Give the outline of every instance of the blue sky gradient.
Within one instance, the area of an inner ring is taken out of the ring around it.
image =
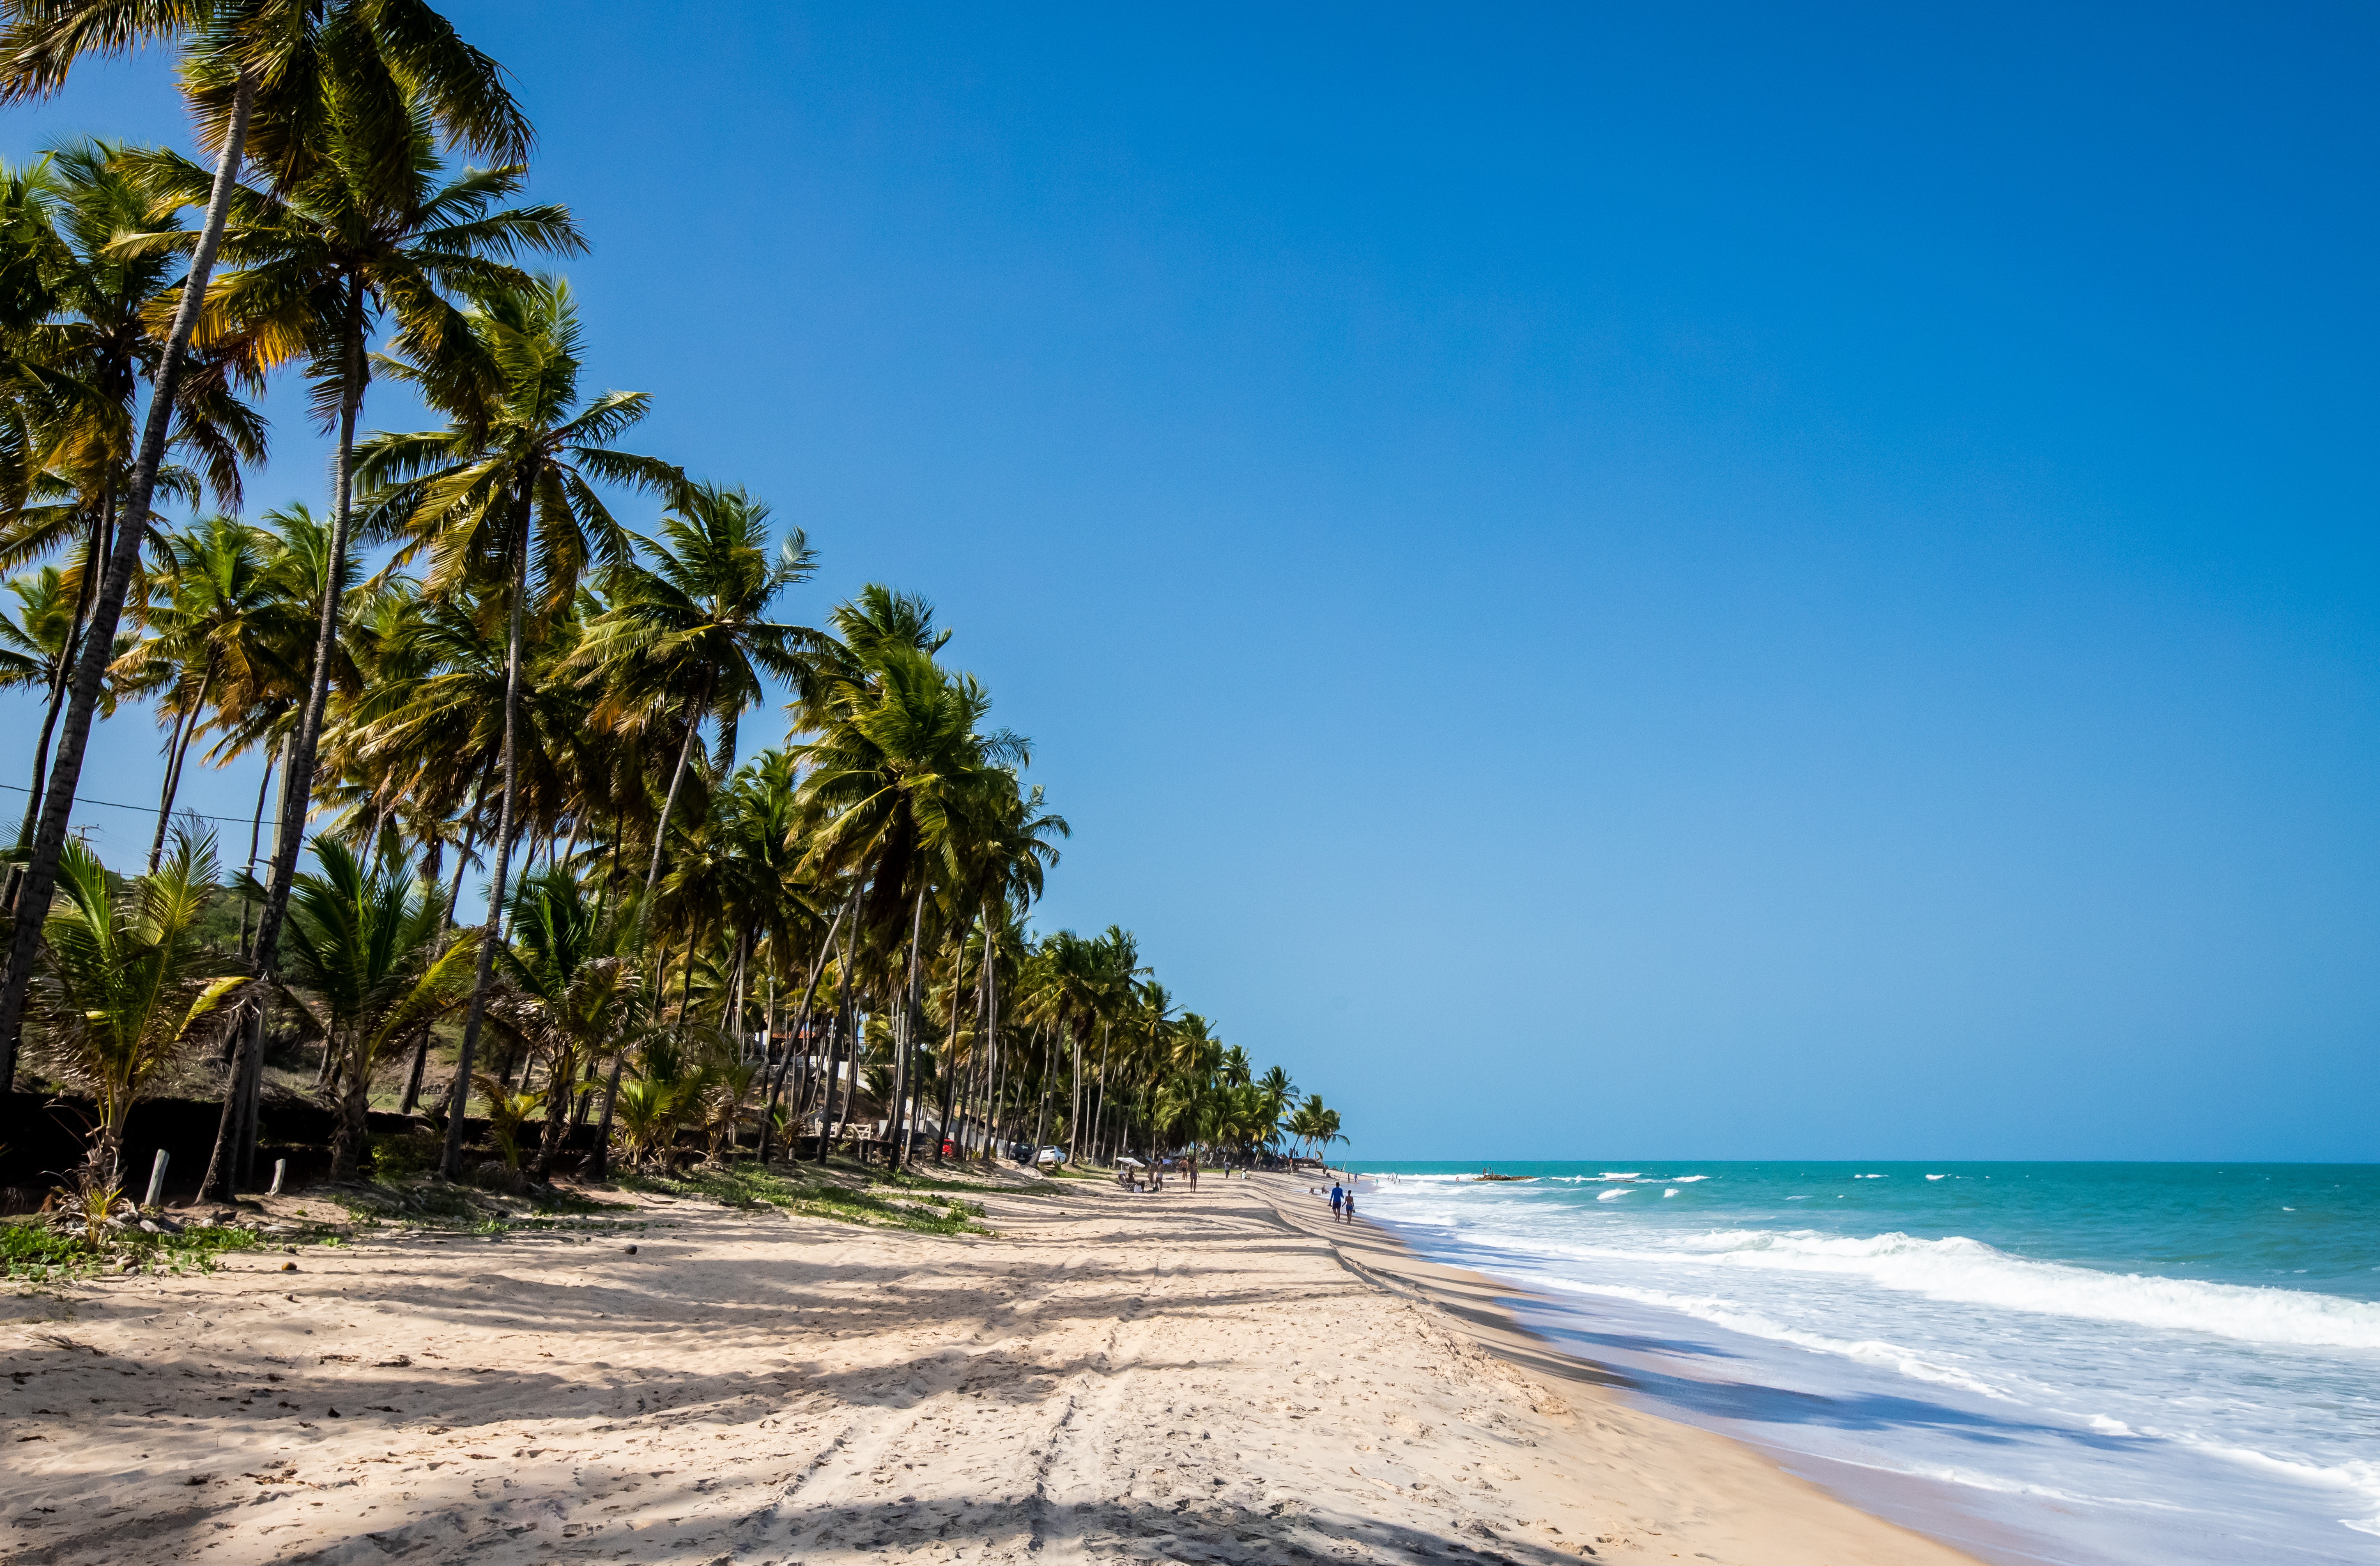
[[[1180,998],[1337,1106],[1369,1157],[2380,1158],[2374,589],[2374,17],[2359,7],[1862,7],[1139,8],[452,4],[448,14],[512,70],[542,134],[535,192],[573,205],[596,249],[567,268],[588,308],[597,382],[655,394],[639,447],[756,490],[823,550],[825,572],[788,606],[804,620],[871,578],[931,597],[1076,831],[1038,917],[1045,926],[1126,924]],[[0,116],[7,156],[79,130],[186,140],[162,59],[93,70],[53,105]],[[160,734],[129,712],[95,745],[89,795],[152,798]],[[322,450],[289,394],[257,502],[322,498]],[[250,764],[190,785],[199,807],[245,816],[257,781]],[[0,780],[22,781],[32,728],[11,702]],[[146,844],[137,814],[84,812],[126,857]],[[391,396],[365,422],[410,423]]]

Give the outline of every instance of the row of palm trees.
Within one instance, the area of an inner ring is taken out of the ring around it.
[[[599,1175],[614,1147],[666,1162],[686,1144],[817,1157],[855,1136],[899,1164],[917,1143],[970,1155],[1057,1135],[1080,1159],[1200,1145],[1225,1151],[1341,1139],[1334,1114],[1225,1046],[1149,977],[1129,934],[1034,936],[1026,922],[1067,826],[1024,781],[1027,742],[988,722],[988,693],[940,659],[950,637],[923,601],[871,585],[814,629],[774,617],[815,560],[798,529],[779,541],[760,500],[627,449],[647,396],[582,388],[585,343],[568,285],[522,263],[585,249],[567,209],[521,201],[531,135],[497,67],[416,0],[8,0],[0,6],[0,97],[54,92],[79,57],[170,41],[212,167],[163,150],[81,140],[0,176],[0,563],[16,612],[0,628],[0,682],[40,690],[45,707],[6,904],[13,924],[0,1000],[0,1084],[13,1081],[20,1036],[50,1074],[88,1085],[101,1108],[93,1162],[113,1171],[129,1104],[206,1043],[223,1044],[225,1106],[206,1186],[222,1195],[249,1181],[268,1044],[292,1029],[319,1044],[317,1086],[338,1109],[334,1171],[358,1166],[374,1094],[460,1111],[478,1099],[506,1157],[546,1172],[589,1123]],[[146,868],[126,881],[67,836],[90,724],[127,699],[150,703],[164,731],[165,771]],[[256,395],[285,369],[302,369],[335,452],[325,513],[293,504],[244,522],[241,476],[266,455]],[[263,759],[245,868],[225,880],[215,843],[173,823],[191,752],[212,766]],[[406,382],[432,428],[358,435],[373,382]],[[742,758],[740,726],[778,688],[788,692],[786,744]],[[485,917],[458,928],[455,905],[469,871],[485,878]],[[443,1170],[462,1172],[468,1116],[445,1113]],[[642,496],[659,520],[640,532],[613,515],[620,495]]]

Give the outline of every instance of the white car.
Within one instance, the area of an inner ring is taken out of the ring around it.
[[[1037,1154],[1034,1161],[1037,1168],[1045,1165],[1063,1165],[1066,1161],[1066,1155],[1063,1149],[1056,1147],[1045,1147]]]

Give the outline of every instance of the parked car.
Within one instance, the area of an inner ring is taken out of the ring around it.
[[[1056,1147],[1043,1147],[1034,1159],[1036,1167],[1054,1165],[1063,1165],[1066,1161],[1066,1155],[1063,1149]]]

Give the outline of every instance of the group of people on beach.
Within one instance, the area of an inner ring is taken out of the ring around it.
[[[1352,1223],[1355,1216],[1355,1192],[1354,1187],[1334,1183],[1329,1195],[1334,1221]]]
[[[1199,1166],[1195,1156],[1160,1160],[1153,1164],[1137,1168],[1128,1162],[1119,1169],[1118,1183],[1128,1190],[1162,1191],[1165,1175],[1171,1174],[1185,1179],[1190,1189],[1197,1189]]]

